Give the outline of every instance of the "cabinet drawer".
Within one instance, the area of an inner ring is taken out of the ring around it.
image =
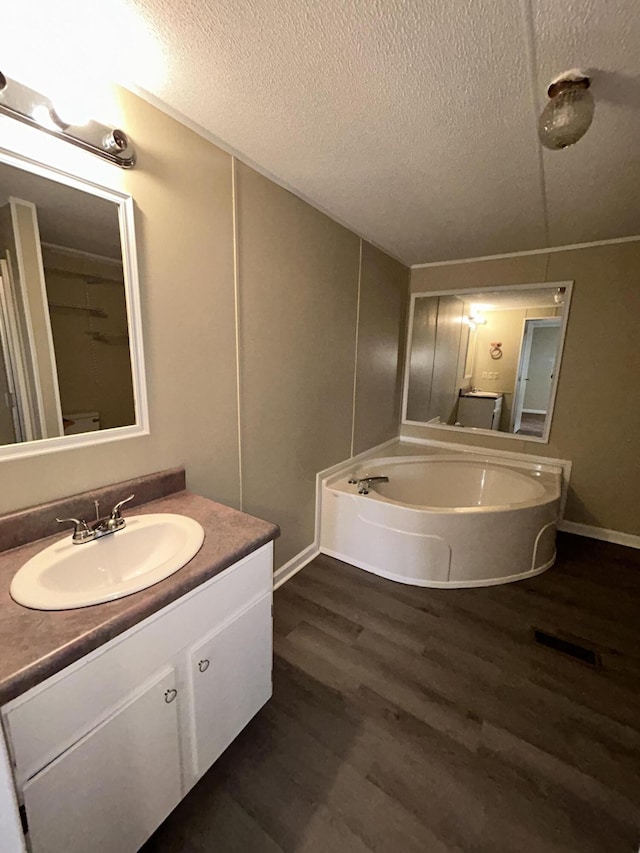
[[[181,650],[233,619],[272,589],[272,543],[269,543],[194,590],[4,707],[2,713],[12,747],[18,785],[22,784],[106,717],[124,698],[153,673],[173,659]]]

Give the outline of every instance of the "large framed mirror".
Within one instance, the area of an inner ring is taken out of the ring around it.
[[[132,199],[127,195],[65,174],[0,149],[0,459],[21,456],[124,438],[149,432]]]
[[[414,294],[411,301],[403,403],[403,423],[490,434],[500,433],[507,437],[547,443],[550,432],[572,290],[572,281]]]

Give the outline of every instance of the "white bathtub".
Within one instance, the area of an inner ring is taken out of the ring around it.
[[[436,587],[478,587],[510,582],[541,573],[553,565],[562,480],[561,470],[550,465],[509,464],[475,455],[453,453],[449,455],[372,459],[324,482],[322,489],[320,551],[388,579],[414,585]],[[348,483],[349,478],[384,475],[390,482],[371,485],[368,495],[360,495],[356,486]]]

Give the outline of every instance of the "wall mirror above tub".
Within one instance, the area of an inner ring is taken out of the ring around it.
[[[549,437],[573,283],[565,281],[481,289],[412,294],[403,405],[403,423],[490,434],[498,431],[506,437],[547,443]]]
[[[0,459],[30,455],[148,433],[148,424],[132,199],[124,194],[70,176],[18,156],[0,150]]]

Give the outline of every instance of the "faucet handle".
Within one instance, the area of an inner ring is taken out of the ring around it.
[[[86,522],[83,519],[69,518],[62,519],[56,518],[57,523],[64,523],[69,522],[73,523],[74,527],[72,538],[74,543],[80,543],[85,542],[93,538],[93,533],[89,528]]]
[[[120,510],[122,506],[132,500],[135,496],[135,494],[131,494],[130,496],[122,500],[115,505],[112,510],[110,518],[112,522],[113,521],[118,520],[122,518]]]

